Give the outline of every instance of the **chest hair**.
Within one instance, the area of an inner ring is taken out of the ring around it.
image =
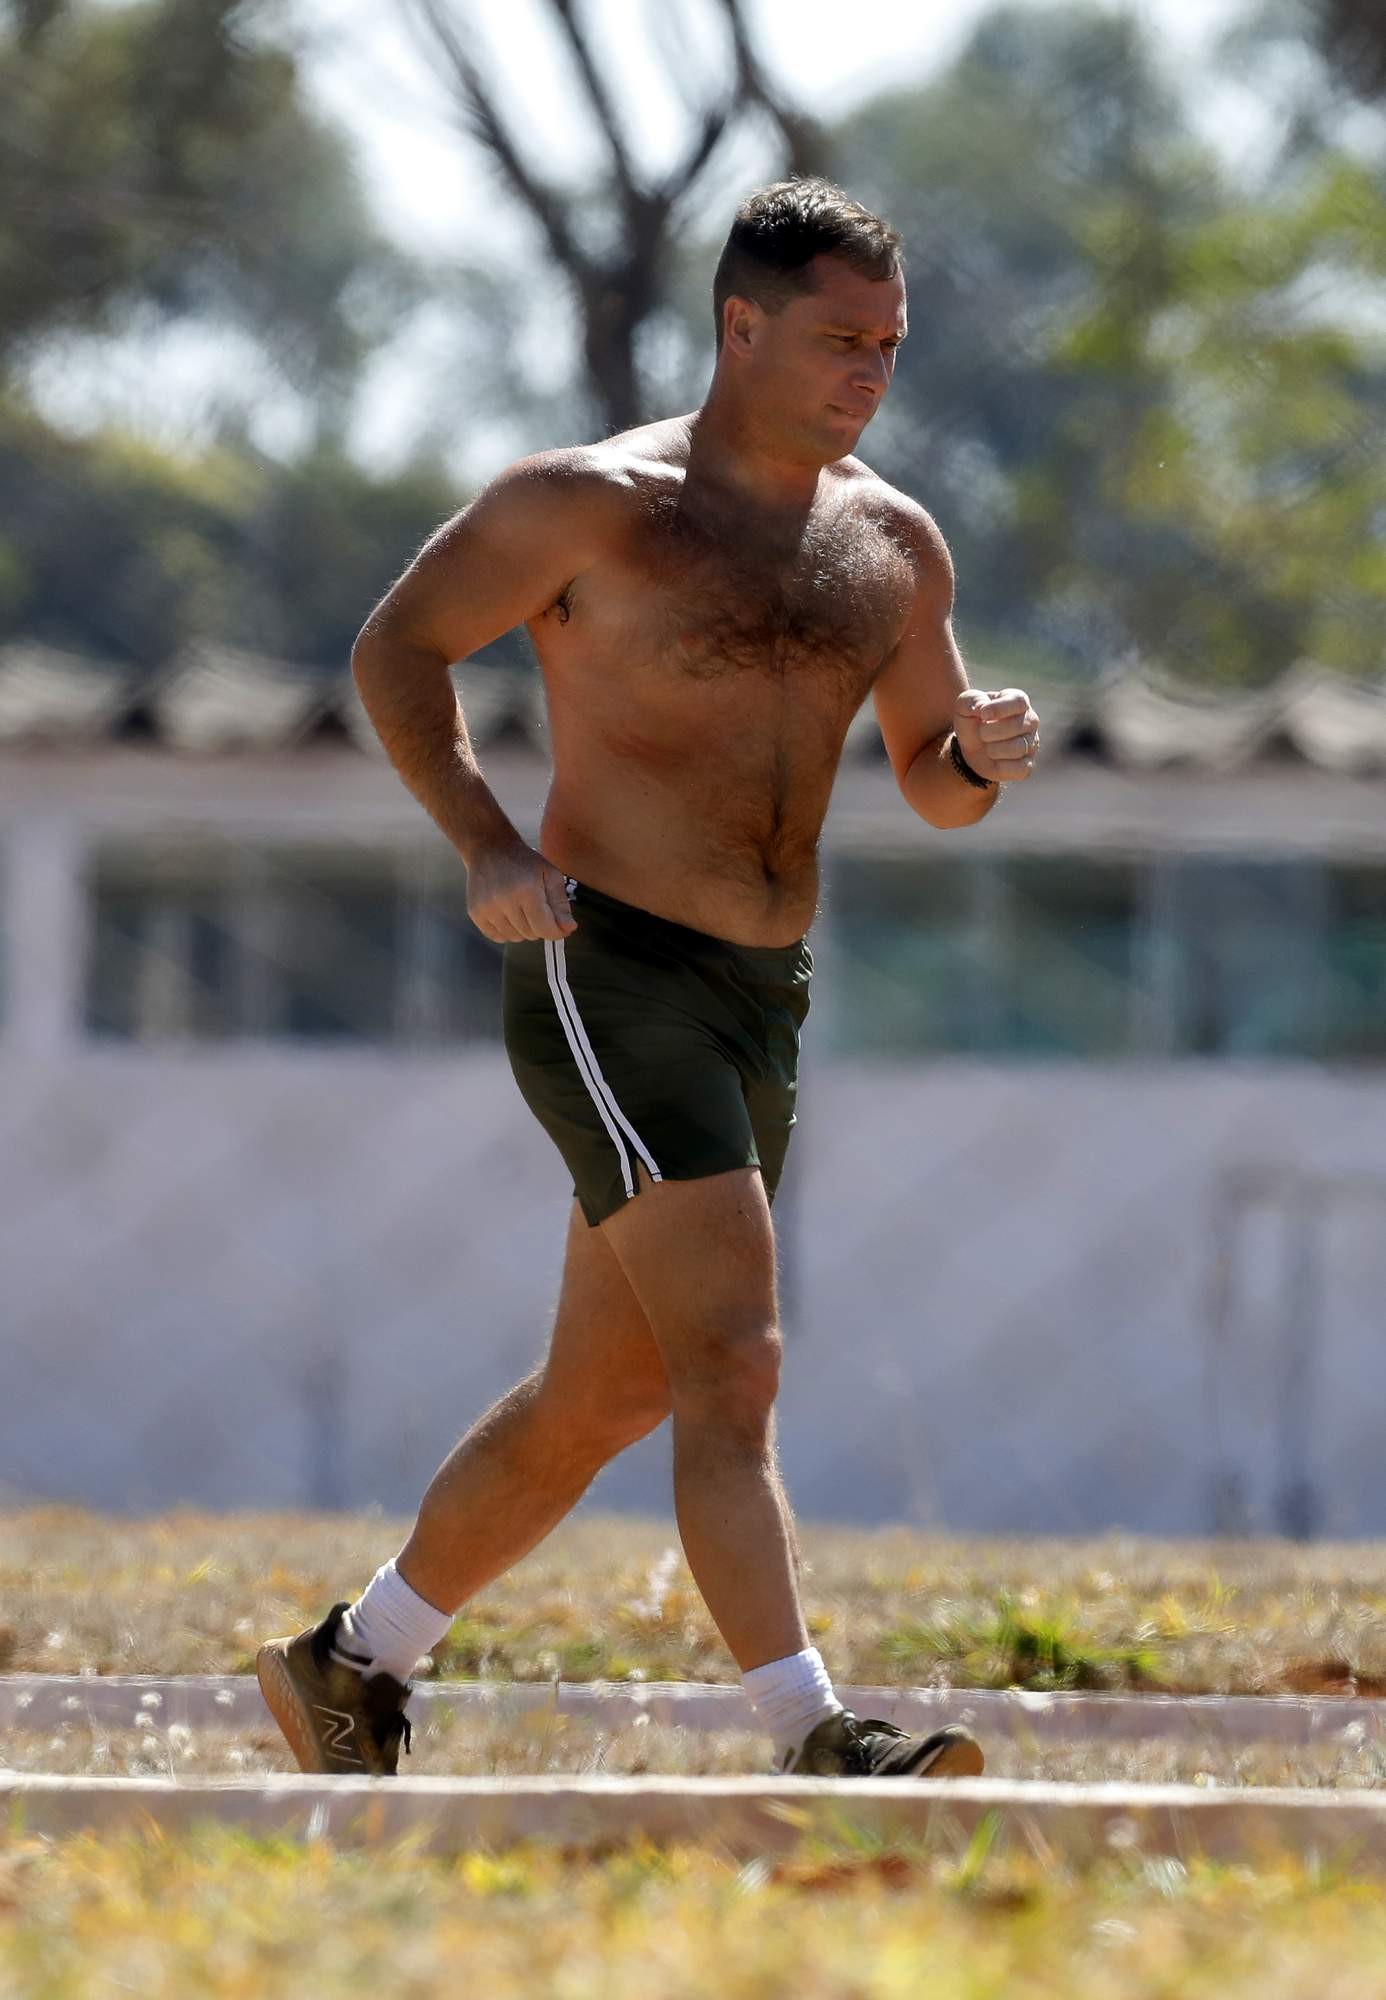
[[[797,535],[777,537],[744,520],[693,518],[685,508],[670,509],[650,524],[647,562],[659,585],[657,619],[662,663],[702,682],[752,677],[775,683],[795,682],[801,695],[816,687],[855,708],[864,697],[901,629],[914,587],[913,569],[903,550],[879,524],[847,507],[810,518]]]

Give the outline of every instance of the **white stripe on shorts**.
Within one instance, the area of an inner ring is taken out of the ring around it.
[[[636,1189],[629,1152],[623,1144],[617,1126],[628,1136],[654,1183],[663,1178],[651,1154],[622,1111],[604,1077],[581,1019],[567,976],[563,940],[544,942],[549,984],[574,1058],[620,1159],[626,1194],[634,1197]]]

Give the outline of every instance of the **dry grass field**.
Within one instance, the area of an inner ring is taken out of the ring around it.
[[[529,1847],[429,1860],[402,1848],[367,1854],[252,1840],[210,1830],[176,1845],[151,1837],[0,1845],[0,1990],[21,2000],[295,2000],[304,1993],[428,2000],[452,1992],[518,2000],[968,2000],[1364,2000],[1386,1991],[1386,1899],[1376,1887],[1298,1868],[1224,1869],[1114,1857],[1079,1875],[1052,1863],[991,1856],[977,1839],[960,1857],[907,1847],[823,1843],[784,1862],[733,1865],[699,1849],[627,1848],[592,1862]]]
[[[415,1727],[412,1751],[400,1764],[405,1777],[461,1776],[662,1775],[754,1775],[768,1772],[767,1741],[751,1733],[694,1731],[643,1723],[607,1731],[587,1719],[549,1714],[479,1721],[446,1715]],[[1203,1786],[1268,1786],[1375,1789],[1386,1783],[1386,1752],[1356,1731],[1316,1747],[1122,1741],[1045,1746],[1035,1749],[982,1731],[989,1777],[1084,1782],[1194,1783]],[[162,1724],[152,1716],[141,1729],[110,1729],[63,1721],[50,1731],[0,1731],[0,1768],[21,1771],[163,1778],[250,1777],[297,1768],[274,1725],[237,1731]]]
[[[1083,1869],[974,1842],[964,1853],[834,1835],[780,1861],[737,1866],[711,1850],[629,1847],[593,1860],[539,1848],[427,1858],[407,1846],[369,1854],[245,1838],[209,1827],[193,1839],[35,1840],[18,1824],[0,1835],[0,1994],[20,1999],[277,2000],[309,1991],[423,2000],[452,1989],[576,2000],[1030,2000],[1364,2000],[1386,1992],[1386,1889],[1353,1878],[1351,1856],[1248,1870],[1113,1854]],[[1386,1682],[1386,1550],[1161,1543],[1136,1540],[971,1542],[899,1529],[864,1531],[801,1529],[810,1623],[839,1681],[1215,1692],[1379,1691]],[[359,1587],[401,1541],[407,1523],[372,1517],[174,1515],[135,1522],[51,1507],[0,1515],[0,1668],[12,1672],[246,1672],[261,1637],[298,1628]],[[690,1582],[670,1523],[579,1516],[463,1610],[435,1665],[447,1677],[735,1679],[734,1670]],[[608,1733],[577,1717],[541,1714],[475,1721],[445,1716],[418,1733],[409,1773],[748,1772],[766,1768],[761,1739],[633,1725]],[[1341,1738],[1313,1750],[1119,1743],[1052,1748],[1036,1773],[1015,1744],[989,1745],[994,1775],[1375,1787],[1386,1777],[1372,1743]],[[254,1773],[291,1768],[277,1734],[151,1724],[106,1732],[81,1723],[0,1738],[0,1764],[36,1770],[171,1775]]]
[[[854,1683],[1255,1693],[1386,1690],[1386,1547],[1357,1545],[1167,1543],[1140,1539],[972,1541],[899,1528],[864,1531],[801,1527],[805,1598],[812,1631],[835,1678]],[[403,1541],[407,1522],[367,1516],[177,1514],[131,1521],[65,1507],[0,1513],[0,1671],[188,1674],[248,1671],[260,1639],[303,1627],[339,1598],[353,1596]],[[530,1557],[467,1604],[435,1657],[441,1677],[531,1680],[623,1679],[735,1681],[735,1669],[684,1567],[673,1524],[578,1512]]]

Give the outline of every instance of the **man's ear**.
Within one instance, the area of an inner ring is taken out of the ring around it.
[[[758,327],[764,316],[762,309],[753,301],[732,294],[723,304],[723,347],[739,354],[748,354],[753,345]]]

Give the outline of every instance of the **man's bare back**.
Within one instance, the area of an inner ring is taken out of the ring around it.
[[[553,478],[608,489],[599,504],[607,528],[595,560],[529,625],[545,680],[553,750],[553,779],[540,830],[540,850],[565,873],[653,912],[742,944],[779,945],[802,936],[815,912],[817,846],[847,727],[899,636],[918,585],[920,554],[911,544],[905,501],[854,458],[825,468],[810,505],[772,514],[718,485],[689,451],[697,420],[682,418],[652,425],[553,464]]]

